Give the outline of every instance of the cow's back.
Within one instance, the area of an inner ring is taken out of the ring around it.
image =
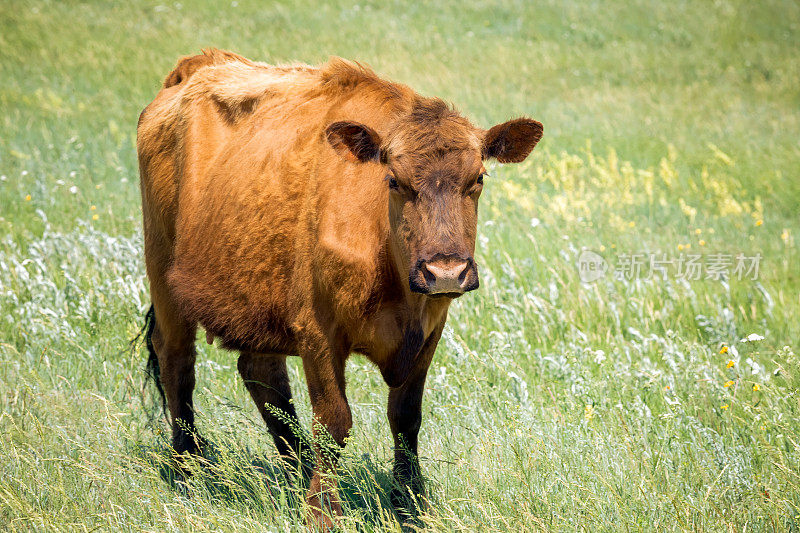
[[[174,240],[181,189],[194,186],[197,178],[201,178],[223,149],[242,130],[253,125],[246,120],[259,103],[271,95],[268,87],[289,86],[293,79],[313,69],[305,65],[278,67],[252,62],[233,53],[211,49],[201,55],[182,58],[164,81],[164,87],[142,113],[139,120],[137,140],[144,208],[153,211],[153,217],[145,217],[145,221],[156,225]]]

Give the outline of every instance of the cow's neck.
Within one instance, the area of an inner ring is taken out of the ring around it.
[[[438,326],[445,318],[451,300],[446,298],[434,299],[424,295],[411,292],[408,281],[409,276],[407,264],[390,235],[387,239],[381,267],[382,274],[378,277],[382,285],[375,288],[380,294],[391,295],[390,302],[380,312],[390,314],[389,322],[395,325],[391,333],[380,341],[387,342],[385,355],[379,358],[377,362],[385,382],[391,387],[400,387],[415,369],[421,351]]]
[[[408,262],[403,256],[394,238],[388,234],[386,246],[388,252],[384,256],[383,270],[389,275],[382,276],[383,282],[391,285],[381,288],[390,294],[397,294],[402,302],[402,326],[406,335],[412,335],[412,331],[420,331],[426,339],[445,316],[451,302],[449,298],[432,298],[426,295],[415,293],[410,290],[409,279]]]

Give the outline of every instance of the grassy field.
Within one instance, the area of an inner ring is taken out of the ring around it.
[[[798,240],[800,233],[800,6],[795,2],[510,2],[362,2],[358,4],[281,1],[83,3],[5,0],[0,7],[0,530],[227,531],[303,531],[297,491],[277,479],[274,448],[235,369],[235,355],[199,343],[197,402],[200,431],[215,444],[215,456],[184,484],[169,477],[164,469],[166,425],[154,413],[152,392],[142,392],[144,355],[126,350],[149,304],[143,264],[135,137],[136,119],[178,56],[216,45],[262,60],[320,62],[333,54],[358,59],[426,94],[443,96],[484,127],[524,113],[545,123],[545,138],[524,165],[491,168],[482,203],[478,252],[483,287],[456,302],[428,379],[420,448],[433,506],[423,520],[433,531],[460,531],[799,531],[800,523],[800,290]],[[356,424],[341,466],[347,531],[399,530],[388,500],[392,440],[384,413],[387,392],[376,369],[359,357],[348,362],[348,391]],[[577,263],[584,248],[600,254],[620,274],[583,284]],[[299,361],[289,365],[302,421],[308,426],[310,411]],[[699,255],[704,269],[697,281],[679,273],[681,256]],[[736,275],[737,255],[759,258],[759,274]],[[671,261],[665,278],[647,276],[650,255]],[[623,268],[632,254],[646,261],[640,274]],[[717,280],[709,265],[727,262],[730,275]]]

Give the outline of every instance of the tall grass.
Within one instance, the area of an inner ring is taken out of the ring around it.
[[[167,468],[167,430],[150,390],[142,391],[144,355],[126,350],[149,303],[143,265],[134,139],[136,118],[177,56],[213,44],[263,59],[319,61],[332,53],[358,58],[428,94],[443,95],[484,126],[524,112],[545,123],[545,138],[526,164],[491,168],[482,201],[477,255],[483,287],[456,302],[428,378],[420,447],[432,505],[421,521],[434,531],[582,530],[720,530],[795,531],[800,529],[800,377],[797,182],[800,128],[798,9],[795,3],[629,4],[499,2],[476,6],[448,3],[272,4],[241,1],[223,7],[212,3],[81,4],[68,2],[7,3],[0,8],[0,376],[0,524],[7,530],[304,530],[302,491],[283,480],[269,436],[235,370],[235,355],[198,343],[197,423],[214,451],[184,479]],[[356,423],[340,469],[346,531],[396,531],[400,526],[388,500],[392,453],[381,374],[356,356],[347,364],[348,392]],[[762,254],[759,279],[617,279],[612,273],[593,283],[582,283],[577,263],[584,248],[602,255],[614,270],[625,254]],[[299,361],[289,362],[300,418],[309,427],[310,411]],[[744,342],[754,332],[764,339]]]

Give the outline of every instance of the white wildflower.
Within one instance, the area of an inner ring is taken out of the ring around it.
[[[601,364],[607,359],[604,351],[602,350],[597,350],[595,353],[594,362],[598,364]]]

